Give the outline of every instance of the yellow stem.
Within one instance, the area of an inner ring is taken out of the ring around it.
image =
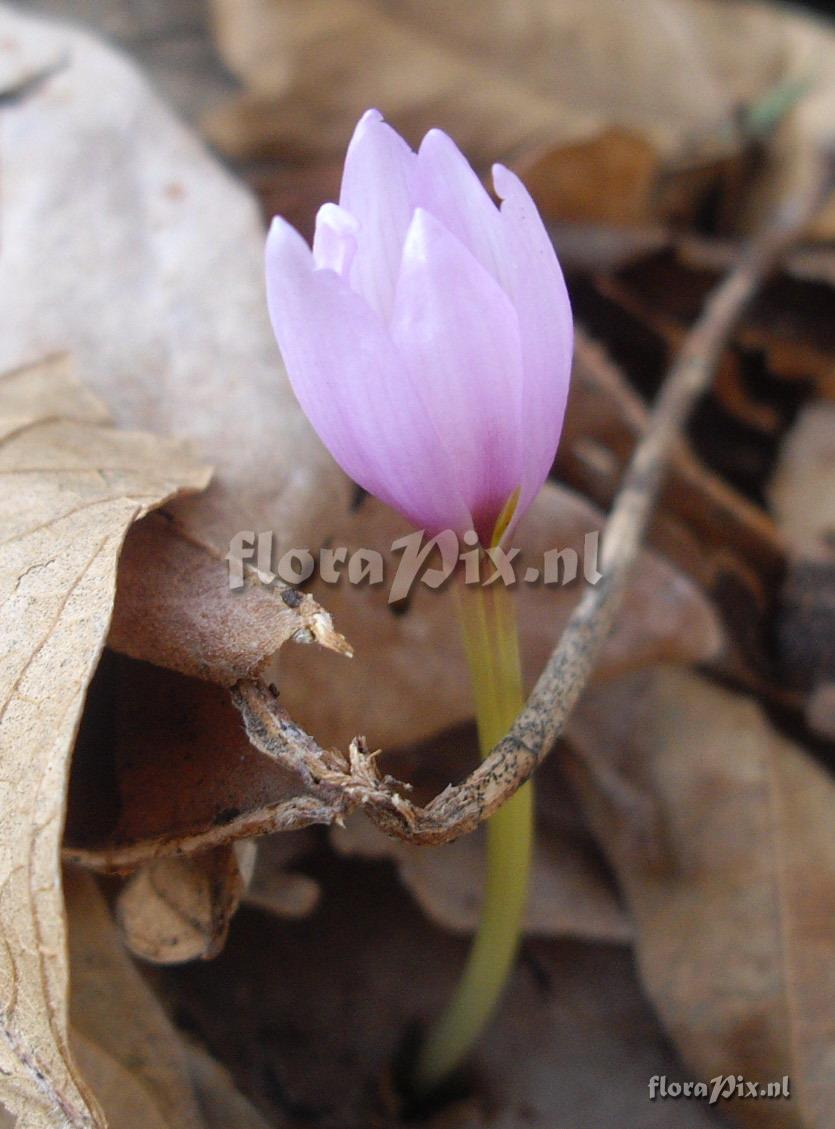
[[[419,1055],[415,1081],[417,1091],[426,1094],[438,1086],[464,1060],[491,1017],[511,971],[519,943],[528,889],[534,825],[533,788],[529,781],[488,821],[486,883],[480,923],[460,982],[444,1013],[427,1037]],[[470,670],[482,758],[504,736],[524,703],[513,594],[500,582],[488,588],[461,584],[457,588],[460,622]]]

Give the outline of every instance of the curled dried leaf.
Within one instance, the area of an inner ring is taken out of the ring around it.
[[[117,900],[117,918],[124,941],[134,955],[157,964],[175,964],[199,958],[210,959],[223,948],[232,916],[240,903],[245,883],[234,847],[226,845],[204,853],[188,856],[157,859],[143,867],[127,881]]]
[[[0,835],[0,907],[4,924],[0,977],[4,1038],[0,1040],[0,1095],[26,1125],[103,1125],[97,1102],[75,1065],[67,1027],[67,971],[60,873],[60,849],[70,757],[87,690],[105,641],[113,603],[118,557],[128,526],[147,512],[182,491],[203,489],[210,475],[184,443],[139,433],[124,433],[107,426],[104,407],[81,387],[61,358],[0,375],[0,586],[3,638],[10,642],[0,665],[0,700],[3,777],[0,788],[4,832]]]
[[[263,586],[252,577],[241,590],[231,591],[227,566],[212,550],[187,535],[180,523],[163,514],[153,514],[135,526],[125,544],[119,567],[116,603],[108,643],[114,650],[182,674],[230,687],[243,678],[256,677],[287,640],[314,642],[338,653],[351,656],[350,644],[334,629],[330,615],[307,593]]]

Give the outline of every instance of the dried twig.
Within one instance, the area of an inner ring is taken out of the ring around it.
[[[64,846],[63,860],[103,873],[127,873],[162,857],[201,853],[233,841],[339,821],[359,806],[376,803],[391,806],[400,803],[398,792],[407,786],[380,776],[373,755],[369,755],[362,740],[353,741],[347,755],[337,750],[324,750],[288,716],[272,688],[254,680],[244,680],[231,690],[233,700],[243,714],[249,740],[257,748],[290,769],[303,791],[238,813],[203,827],[128,841],[107,842],[96,846]]]

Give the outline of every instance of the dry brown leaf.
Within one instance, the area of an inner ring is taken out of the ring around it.
[[[476,5],[472,0],[457,5],[413,0],[337,4],[324,0],[314,3],[260,0],[214,0],[218,41],[227,61],[255,92],[294,96],[303,84],[318,110],[329,109],[349,128],[372,98],[387,95],[400,67],[399,80],[392,92],[403,107],[419,113],[426,100],[416,93],[427,90],[443,105],[447,58],[466,61],[483,79],[480,86],[482,122],[470,123],[486,140],[493,92],[509,82],[557,107],[581,108],[608,121],[614,112],[621,124],[651,125],[656,130],[704,129],[722,119],[732,105],[722,69],[749,67],[734,95],[755,94],[776,60],[777,51],[740,63],[715,26],[716,45],[704,43],[703,27],[717,21],[712,6],[644,1],[627,12],[614,0],[597,0],[584,4],[558,4],[550,0],[525,0],[511,8],[497,0]],[[494,116],[495,140],[482,154],[488,161],[506,150],[501,131],[511,117],[508,107]],[[316,76],[304,73],[303,64],[312,60],[313,44],[327,45],[332,36],[334,53],[314,58]],[[329,84],[322,79],[333,76],[337,46],[343,46],[341,83]],[[365,59],[361,73],[346,72],[345,59]],[[720,16],[722,31],[732,30],[740,15]],[[433,55],[409,54],[409,47],[426,43],[433,49]],[[465,128],[461,141],[467,150],[477,149]],[[747,21],[749,28],[764,20],[757,10]],[[467,108],[450,102],[451,113],[466,115]],[[703,82],[699,99],[693,98],[693,83]],[[527,122],[515,123],[515,130],[531,128]],[[710,58],[710,46],[723,56]],[[324,144],[311,136],[308,145]]]
[[[833,35],[822,23],[763,4],[692,0],[645,0],[625,6],[617,0],[526,0],[509,5],[499,0],[476,0],[455,4],[406,0],[213,0],[217,40],[225,61],[244,83],[246,92],[208,118],[208,131],[214,142],[236,157],[320,158],[341,150],[363,109],[376,104],[413,142],[433,124],[449,130],[479,165],[535,150],[527,166],[544,205],[561,218],[643,222],[648,216],[689,217],[719,186],[734,196],[751,172],[732,160],[763,125],[776,91],[812,86],[779,137],[749,210],[752,215],[810,171],[812,151],[829,132],[835,89]],[[752,109],[751,122],[741,125],[740,106]]]
[[[241,590],[231,591],[227,565],[200,544],[195,544],[167,514],[152,514],[132,528],[120,559],[115,608],[107,644],[119,652],[192,677],[230,687],[243,678],[255,677],[282,645],[290,639],[318,643],[342,655],[351,655],[350,646],[333,627],[330,615],[308,595],[288,588],[267,588],[253,579]]]
[[[451,593],[417,584],[405,610],[387,604],[387,586],[329,585],[317,580],[309,591],[328,605],[355,648],[355,658],[348,664],[324,652],[294,651],[290,662],[280,658],[277,680],[284,703],[294,718],[322,744],[344,747],[357,732],[363,732],[371,747],[391,748],[421,739],[469,718],[472,710],[464,656],[460,647]],[[697,588],[657,554],[646,552],[639,563],[624,611],[603,656],[599,674],[603,678],[655,661],[705,661],[717,654],[723,640],[714,613]],[[604,516],[568,489],[549,485],[543,490],[520,528],[518,542],[527,565],[541,567],[544,552],[555,547],[582,550],[585,535],[601,528]],[[564,587],[520,583],[518,593],[523,659],[528,680],[537,677],[581,591],[582,579]],[[334,533],[334,544],[377,549],[392,563],[398,558],[389,552],[392,541],[408,531],[402,520],[370,497]]]
[[[68,908],[72,994],[71,1003],[71,1046],[102,1107],[108,1129],[203,1129],[203,1123],[192,1088],[184,1049],[158,1003],[121,946],[114,924],[93,879],[79,872],[68,872],[65,881]]]
[[[327,615],[306,596],[294,607],[259,587],[230,594],[223,559],[230,537],[241,528],[272,528],[290,544],[316,543],[320,523],[349,503],[351,487],[314,438],[286,382],[267,318],[262,281],[263,230],[254,203],[172,117],[125,60],[82,34],[25,18],[2,7],[0,14],[0,59],[13,61],[16,97],[3,106],[2,163],[17,173],[3,183],[4,242],[0,270],[1,357],[21,358],[47,347],[73,348],[94,388],[106,396],[120,424],[192,434],[221,471],[205,499],[177,511],[176,523],[156,518],[138,527],[122,560],[110,643],[124,652],[228,685],[255,672],[286,639],[296,634],[341,648]],[[174,840],[182,828],[207,827],[177,813],[172,827],[161,829],[151,804],[141,828]],[[204,789],[210,820],[234,805],[211,806],[225,786],[222,760],[202,764],[208,777],[216,770],[222,778]],[[79,820],[87,840],[111,823],[116,811],[88,809]],[[55,58],[63,64],[37,83],[20,86],[19,77],[39,74]],[[174,779],[165,798],[175,809],[184,783]],[[142,808],[142,791],[125,813],[125,827]],[[129,903],[138,911],[143,881],[138,876]],[[267,765],[257,788],[268,791],[275,775]],[[294,794],[285,774],[279,796]],[[188,899],[192,887],[186,879],[177,896]],[[237,796],[254,782],[250,771]]]
[[[803,408],[783,443],[769,490],[770,502],[777,522],[792,548],[792,558],[783,591],[776,635],[780,650],[781,670],[789,683],[808,692],[805,707],[806,720],[812,730],[824,739],[835,740],[835,405],[824,401],[813,401]]]
[[[69,760],[87,689],[102,648],[111,616],[118,556],[128,526],[144,513],[180,492],[205,488],[209,473],[182,442],[110,429],[103,406],[82,388],[60,359],[0,376],[0,489],[3,493],[0,582],[2,588],[3,692],[0,881],[4,938],[0,975],[4,1020],[0,1052],[3,1100],[31,1126],[102,1124],[96,1105],[74,1064],[67,1038],[67,975],[59,864]]]
[[[775,519],[797,553],[814,552],[821,540],[835,545],[835,404],[813,401],[803,408],[783,443],[769,491],[769,499]]]
[[[220,1129],[266,1129],[262,1120],[233,1086],[225,1071],[200,1050],[184,1045],[160,1005],[122,948],[114,923],[92,878],[79,872],[69,872],[65,880],[70,920],[70,952],[72,976],[71,1044],[104,1109],[109,1129]]]
[[[695,1079],[735,1073],[760,1082],[790,1076],[791,1101],[739,1101],[732,1106],[736,1120],[757,1129],[824,1129],[831,1124],[835,1052],[831,1017],[835,1008],[835,833],[835,784],[820,765],[772,728],[755,702],[682,671],[660,668],[589,693],[571,724],[569,737],[580,755],[569,763],[590,822],[614,869],[634,917],[641,974],[649,995]]]
[[[567,221],[628,226],[638,226],[650,223],[657,216],[653,206],[653,190],[659,175],[660,157],[648,139],[640,134],[622,128],[610,128],[593,138],[549,148],[525,158],[518,166],[518,171],[543,213]]]
[[[582,137],[594,132],[596,121],[537,93],[516,77],[491,72],[488,82],[482,65],[433,33],[431,26],[409,26],[397,11],[363,0],[282,0],[223,0],[213,5],[219,47],[228,65],[245,82],[248,91],[211,113],[205,125],[212,141],[231,156],[327,156],[341,151],[353,125],[367,106],[380,103],[388,117],[416,140],[430,125],[444,124],[447,106],[454,105],[458,136],[469,149],[487,160],[555,136]],[[363,59],[365,65],[346,67],[346,61]]]
[[[325,613],[307,596],[295,607],[259,587],[230,594],[223,559],[231,536],[241,528],[273,529],[284,544],[317,546],[333,515],[348,507],[352,489],[311,432],[286,382],[266,314],[262,276],[263,230],[253,202],[174,119],[122,58],[80,33],[25,18],[1,8],[0,44],[13,44],[18,67],[31,67],[51,53],[65,59],[62,68],[3,108],[2,163],[17,172],[3,184],[4,247],[0,265],[0,357],[26,356],[46,346],[73,347],[94,387],[106,396],[120,423],[193,435],[220,470],[207,496],[176,512],[175,524],[156,518],[136,528],[120,570],[110,644],[130,654],[229,685],[256,672],[286,639],[297,634],[343,648]]]
[[[777,134],[747,210],[747,224],[757,223],[766,208],[794,195],[814,172],[816,150],[832,141],[832,119],[835,102],[835,33],[828,24],[800,12],[767,4],[721,0],[646,0],[625,7],[616,0],[526,0],[508,7],[499,0],[448,5],[442,0],[398,0],[397,8],[415,27],[429,23],[435,32],[461,51],[470,51],[504,74],[524,72],[526,85],[612,125],[641,128],[652,140],[669,139],[673,174],[679,165],[687,166],[735,144],[733,120],[743,106],[758,114],[783,91],[809,86]],[[835,194],[815,222],[815,234],[829,239],[835,230]],[[656,205],[664,200],[664,178],[655,184]]]

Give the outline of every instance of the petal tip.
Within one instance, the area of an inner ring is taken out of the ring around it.
[[[359,119],[358,125],[361,126],[373,122],[382,122],[384,119],[382,112],[372,106],[366,110]]]
[[[269,243],[274,243],[287,238],[290,233],[298,234],[289,222],[280,215],[275,215],[272,219],[269,227],[267,239]]]
[[[437,162],[451,159],[466,163],[466,159],[451,136],[437,126],[427,131],[420,144],[418,151],[418,156],[423,165],[430,168]]]
[[[500,163],[494,163],[491,169],[492,181],[496,194],[501,200],[505,200],[513,191],[523,185],[518,175],[506,166]]]
[[[456,146],[450,135],[438,127],[433,127],[427,131],[422,140],[421,147],[445,144]]]
[[[312,266],[312,252],[303,236],[286,220],[280,216],[275,216],[271,222],[266,240],[265,257],[268,274],[281,269],[288,263],[293,262],[300,266]]]
[[[341,232],[350,233],[356,233],[359,228],[359,222],[347,209],[333,202],[325,202],[318,210],[316,216],[316,228],[321,224],[326,224]]]

